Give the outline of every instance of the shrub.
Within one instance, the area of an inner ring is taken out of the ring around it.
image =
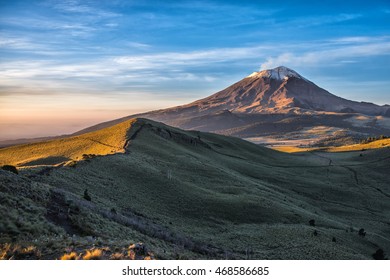
[[[12,172],[16,174],[18,174],[18,170],[15,166],[11,165],[5,165],[1,167],[1,169],[7,171]]]
[[[362,228],[358,231],[358,235],[364,237],[366,234],[365,230]]]
[[[132,244],[129,246],[128,255],[128,257],[132,260],[141,259],[145,258],[143,257],[148,254],[148,251],[146,247],[143,243],[135,243],[137,244]]]
[[[91,198],[89,194],[87,189],[85,189],[83,198],[88,201],[91,201]]]
[[[334,236],[332,239],[332,242],[336,242],[336,238]]]
[[[309,221],[309,225],[311,226],[315,226],[315,221],[316,220],[312,219],[310,220]]]
[[[313,235],[315,236],[319,235],[318,234],[317,230],[314,230]]]
[[[386,260],[384,251],[382,249],[378,249],[373,255],[372,253],[372,257],[376,260]]]

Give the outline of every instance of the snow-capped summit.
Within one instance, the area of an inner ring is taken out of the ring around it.
[[[265,70],[257,72],[253,72],[252,74],[247,77],[252,78],[258,78],[265,77],[278,80],[283,80],[292,77],[303,79],[307,80],[293,70],[284,66],[280,66],[273,69]]]

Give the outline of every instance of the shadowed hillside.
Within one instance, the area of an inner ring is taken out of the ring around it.
[[[297,259],[370,259],[375,251],[381,248],[386,252],[390,252],[390,202],[390,186],[387,172],[389,165],[390,149],[341,153],[316,152],[295,154],[287,154],[264,148],[241,139],[194,131],[185,131],[144,119],[134,119],[102,130],[64,139],[0,149],[0,163],[18,165],[19,175],[4,171],[0,172],[0,194],[2,213],[0,243],[32,245],[41,250],[41,258],[58,258],[70,248],[75,251],[88,249],[92,246],[122,250],[126,244],[143,242],[157,258]],[[101,156],[83,156],[83,154],[93,154]],[[50,163],[52,156],[59,159]]]

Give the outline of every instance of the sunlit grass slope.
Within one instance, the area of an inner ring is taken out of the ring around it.
[[[292,146],[275,146],[271,148],[273,149],[282,152],[290,153],[305,152],[316,150],[318,150],[318,148],[307,148]]]
[[[357,151],[367,149],[378,149],[390,147],[390,139],[380,139],[382,140],[378,140],[363,144],[347,145],[348,146],[332,147],[328,148],[327,151],[332,152],[340,152],[353,151]]]
[[[106,155],[120,152],[124,152],[124,146],[129,136],[130,130],[136,119],[132,119],[108,128],[103,129],[95,132],[87,133],[82,135],[56,140],[31,144],[15,146],[0,149],[0,165],[10,164],[11,165],[22,166],[45,165],[53,165],[63,163],[72,160],[79,160],[83,158],[83,155]]]
[[[346,145],[342,146],[332,147],[312,147],[308,148],[291,146],[278,146],[272,147],[272,149],[283,152],[290,153],[294,153],[314,151],[340,152],[357,151],[367,150],[372,149],[378,149],[389,148],[390,146],[390,139],[380,139],[382,140],[378,140],[367,143],[361,144]]]

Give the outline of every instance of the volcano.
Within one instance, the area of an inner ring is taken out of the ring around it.
[[[273,69],[255,72],[227,88],[208,97],[189,104],[155,112],[155,114],[179,115],[189,117],[197,116],[224,110],[228,110],[234,113],[294,113],[298,114],[319,112],[360,113],[368,115],[385,115],[390,116],[390,105],[380,106],[371,103],[350,101],[332,94],[316,85],[293,70],[282,66]]]
[[[372,135],[390,135],[390,105],[380,106],[372,103],[351,101],[337,96],[320,87],[290,68],[281,66],[276,68],[253,73],[234,84],[210,96],[185,105],[130,116],[96,125],[75,133],[76,135],[101,129],[135,117],[147,118],[184,129],[211,132],[244,138],[256,143],[270,143],[269,139],[263,141],[263,137],[272,138],[271,145],[276,138],[278,143],[293,140],[303,140],[293,144],[327,145],[350,144]]]

